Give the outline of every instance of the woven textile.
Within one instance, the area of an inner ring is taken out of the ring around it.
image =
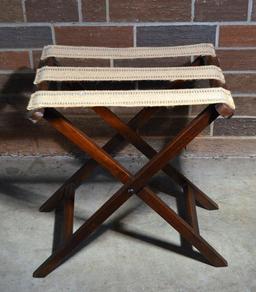
[[[225,103],[234,109],[234,103],[231,95],[229,91],[222,88],[211,88],[201,89],[196,89],[168,90],[134,90],[102,91],[39,91],[33,94],[30,100],[28,107],[29,110],[47,107],[83,107],[106,106],[118,106],[129,107],[148,106],[146,107],[155,106],[166,106],[189,105],[204,104]]]
[[[68,91],[58,90],[40,90],[32,94],[28,107],[29,110],[33,110],[46,107],[83,107],[106,106],[132,107],[143,106],[149,107],[207,104],[215,104],[224,103],[234,110],[235,106],[230,92],[222,87],[212,88],[175,89],[149,90],[72,90]],[[225,79],[221,69],[216,66],[211,65],[209,66],[169,67],[137,68],[119,68],[65,67],[46,66],[38,69],[34,83],[40,87],[40,83],[49,81],[53,82],[110,81],[125,81],[158,80],[176,81],[183,80],[217,80],[221,86],[225,83]],[[140,48],[98,48],[86,47],[54,46],[48,46],[44,48],[41,59],[44,60],[51,57],[70,58],[104,58],[120,59],[193,56],[215,56],[215,52],[214,47],[210,44],[199,44],[190,46],[168,47]]]
[[[202,43],[204,44],[199,44],[183,46],[167,47],[155,47],[119,48],[86,47],[63,46],[57,45],[49,45],[44,48],[42,53],[41,60],[44,60],[50,57],[65,58],[86,58],[109,59],[124,59],[147,58],[154,58],[173,57],[196,56],[202,55],[207,56],[215,56],[215,52],[214,48],[212,44],[206,44]]]
[[[37,70],[36,78],[34,83],[37,84],[43,81],[123,81],[130,80],[128,81],[145,80],[168,80],[172,81],[181,80],[215,79],[225,83],[225,79],[221,69],[215,66],[182,67],[147,68],[99,68],[77,67],[53,67],[45,66]]]

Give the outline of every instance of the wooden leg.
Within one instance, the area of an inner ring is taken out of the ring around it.
[[[186,220],[189,225],[193,228],[195,232],[199,234],[199,228],[197,216],[196,209],[195,199],[193,191],[189,185],[188,185],[184,187],[184,191],[186,208]]]
[[[135,186],[135,191],[137,191],[143,187],[152,176],[166,165],[170,159],[174,158],[180,151],[214,120],[219,116],[215,109],[214,104],[213,106],[209,106],[190,123],[162,150],[153,157],[138,173],[134,179],[134,183],[130,182]],[[86,152],[95,160],[108,170],[111,174],[125,184],[130,175],[127,171],[125,171],[121,164],[115,160],[104,150],[97,145],[86,135],[81,131],[75,128],[70,121],[69,121],[54,109],[47,109],[45,112],[45,119],[55,128],[81,149]]]
[[[53,111],[48,112],[47,118],[50,123],[77,145],[110,171],[114,176],[119,178],[125,185],[110,198],[87,222],[82,225],[64,245],[47,259],[34,273],[34,277],[44,277],[62,263],[69,254],[85,239],[135,192],[149,205],[164,218],[189,241],[215,266],[223,266],[227,265],[225,260],[181,218],[158,198],[154,193],[144,186],[150,178],[159,170],[187,144],[218,116],[214,108],[209,107],[204,111],[182,131],[177,135],[175,139],[171,142],[140,170],[134,177],[118,163],[114,160],[103,150],[96,145],[85,135],[80,131],[74,128],[67,120],[62,118]]]
[[[179,204],[181,213],[181,217],[190,225],[197,234],[199,234],[199,229],[197,215],[196,209],[195,198],[192,190],[189,185],[185,185],[183,188],[183,198],[182,203],[179,199]],[[186,251],[193,251],[193,247],[190,242],[189,242],[184,238],[180,235],[181,245]]]
[[[44,277],[64,262],[67,257],[85,240],[112,214],[124,203],[128,200],[133,193],[130,188],[127,192],[123,192],[121,188],[91,217],[81,226],[65,244],[51,255],[33,274],[34,277]],[[208,259],[210,263],[216,266],[226,266],[227,264],[225,260],[201,237],[181,218],[171,209],[164,203],[151,191],[147,188],[145,188],[138,193],[138,196],[160,215],[189,241]]]
[[[70,179],[65,182],[63,186],[58,189],[40,208],[40,212],[48,212],[53,210],[61,199],[66,185],[73,183],[77,188],[93,171],[98,165],[97,161],[91,159],[86,162],[84,166],[79,169]],[[183,175],[170,165],[166,165],[164,169],[165,173],[171,177],[175,182],[182,186],[189,184],[193,189],[196,196],[196,200],[200,205],[209,210],[213,210],[218,209],[218,205],[210,198]],[[129,131],[133,131],[137,135],[138,135],[134,130],[139,128],[143,126],[158,109],[156,108],[146,108],[141,111],[126,125],[116,116],[115,123],[117,118],[121,122],[127,127]],[[106,152],[111,153],[122,144],[124,144],[124,139],[122,135],[117,133],[103,148]],[[146,142],[139,140],[139,142],[142,142],[144,147],[138,147],[148,158],[151,158],[157,153],[148,143],[145,147]],[[133,135],[128,134],[128,138]],[[124,131],[123,134],[127,131]],[[109,113],[113,114],[112,112]]]
[[[55,210],[55,218],[54,233],[53,246],[52,250],[53,252],[58,249],[72,236],[73,232],[74,207],[74,197],[75,193],[74,189],[72,185],[67,185],[62,199]]]
[[[59,266],[81,243],[83,241],[87,238],[110,216],[125,202],[129,199],[132,193],[117,193],[114,195],[83,224],[72,236],[64,245],[53,253],[33,274],[33,277],[44,277]]]
[[[33,274],[34,277],[44,277],[56,268],[78,247],[81,242],[85,240],[113,213],[133,194],[130,188],[126,193],[121,188],[90,218],[81,226],[65,244],[48,258]],[[151,191],[145,188],[138,193],[138,196],[170,224],[185,238],[190,242],[208,259],[210,263],[217,267],[226,266],[227,264],[224,258],[201,237],[181,218],[170,208],[163,202]]]
[[[218,117],[218,114],[213,106],[210,106],[207,108],[184,129],[161,151],[152,158],[131,180],[120,189],[121,192],[125,192],[132,186],[133,191],[136,193],[140,192],[140,188],[147,183],[148,179],[152,177],[156,172],[164,167],[170,159],[177,155],[185,145],[186,145],[195,137],[207,126],[214,120]],[[198,237],[196,241],[189,236],[189,231],[187,234],[185,229],[185,235],[184,232],[180,232],[182,236],[197,247],[204,255],[213,265],[220,266],[226,266],[226,262],[214,249],[206,251],[208,248],[205,242],[200,241],[201,238]],[[183,219],[181,227],[179,225],[174,227],[178,230],[184,229]],[[192,229],[193,233],[197,233]]]
[[[172,159],[179,154],[181,150],[199,134],[204,129],[212,123],[219,115],[214,106],[209,106],[202,112],[179,133],[172,141],[167,144],[165,148],[158,153],[147,163],[141,169],[131,180],[122,187],[123,191],[125,192],[132,186],[136,194],[146,183],[147,183],[149,179],[166,165],[168,161]]]
[[[66,187],[66,192],[63,199],[64,207],[64,213],[63,232],[63,242],[65,242],[72,236],[73,232],[73,228],[74,210],[74,202],[75,190],[73,186],[71,185]]]
[[[65,187],[71,183],[75,186],[75,188],[79,187],[82,182],[91,175],[95,168],[99,165],[98,162],[90,158],[83,166],[54,193],[40,208],[40,212],[47,212],[51,211],[56,208],[58,204],[61,200],[63,196],[64,190],[65,192]],[[129,121],[128,125],[133,129],[137,129],[143,126],[151,117],[155,113],[160,109],[158,108],[144,108]],[[104,150],[110,154],[113,154],[123,148],[126,143],[125,139],[119,134],[114,135],[103,147]]]
[[[157,153],[140,135],[126,124],[117,116],[107,108],[103,107],[96,107],[92,109],[103,119],[103,120],[117,131],[121,135],[122,135],[140,151],[147,157],[150,159],[154,157]],[[198,203],[205,208],[209,210],[214,210],[218,209],[218,205],[210,198],[206,194],[196,187],[193,183],[169,164],[166,164],[162,169],[168,176],[179,184],[183,187],[185,186],[189,186],[195,194],[195,198]]]
[[[149,206],[154,210],[166,221],[181,234],[183,238],[184,238],[198,249],[205,258],[213,265],[217,267],[223,267],[228,265],[225,259],[211,246],[187,223],[180,217],[170,208],[158,197],[154,194],[150,193],[140,192],[137,195]]]

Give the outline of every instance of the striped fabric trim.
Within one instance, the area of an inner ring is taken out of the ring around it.
[[[230,108],[235,109],[234,101],[229,91],[221,87],[217,88],[205,88],[170,90],[142,90],[94,91],[38,91],[32,94],[27,110],[33,110],[48,107],[87,107],[104,106],[133,107],[144,106],[148,107],[159,106],[195,105],[206,104],[215,104],[222,103],[227,104]]]
[[[125,81],[148,80],[168,80],[172,81],[179,80],[188,80],[211,79],[219,80],[220,82],[225,83],[225,79],[221,69],[216,66],[180,67],[148,68],[101,68],[79,67],[52,67],[46,66],[37,70],[37,72],[34,84],[38,84],[44,81]]]
[[[63,58],[85,58],[108,59],[124,59],[147,58],[154,58],[173,57],[196,56],[216,56],[214,46],[208,43],[201,43],[203,44],[188,45],[184,46],[162,47],[144,47],[116,48],[90,47],[69,46],[53,45],[45,46],[42,53],[41,60],[44,60],[50,57]]]

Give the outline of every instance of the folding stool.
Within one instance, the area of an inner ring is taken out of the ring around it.
[[[235,107],[231,94],[225,87],[225,80],[217,59],[214,48],[211,44],[198,44],[186,46],[173,47],[133,48],[113,48],[79,47],[50,45],[44,48],[42,53],[40,67],[37,71],[35,82],[38,90],[31,96],[28,107],[31,119],[36,122],[42,117],[46,120],[56,129],[82,150],[92,157],[48,199],[39,210],[43,212],[50,212],[62,204],[65,216],[62,223],[65,232],[62,244],[34,273],[34,277],[44,277],[65,261],[77,248],[88,237],[108,218],[133,195],[135,194],[156,212],[175,229],[179,232],[182,237],[199,251],[211,265],[218,267],[228,266],[226,260],[200,235],[196,211],[196,203],[209,210],[219,209],[217,204],[187,178],[169,164],[169,161],[179,154],[181,150],[220,115],[227,118],[233,115]],[[109,199],[79,228],[73,234],[73,222],[75,190],[87,179],[98,164],[107,170],[118,180],[123,183],[122,187]],[[187,125],[158,153],[139,135],[137,130],[145,125],[150,119],[161,107],[178,106],[184,105],[208,105],[205,109]],[[161,58],[165,57],[171,58],[180,57],[191,57],[191,64],[183,67],[144,68],[86,67],[76,67],[58,66],[57,58],[71,59],[71,61],[78,59],[132,59]],[[117,132],[102,148],[86,135],[55,109],[63,107],[89,107]],[[155,174],[161,169],[178,184],[182,187],[185,195],[187,219],[183,219],[156,195],[147,185],[151,177]],[[99,90],[84,90],[83,83],[93,81],[141,81],[168,81],[170,85],[169,89]],[[132,174],[110,155],[124,145],[125,139],[132,144],[150,160],[135,174]],[[145,107],[126,124],[107,107]],[[196,80],[207,80],[207,86],[203,88],[195,88],[190,86]]]

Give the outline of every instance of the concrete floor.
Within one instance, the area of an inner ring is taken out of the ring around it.
[[[180,164],[187,175],[219,204],[220,209],[216,211],[208,211],[197,207],[201,234],[228,260],[229,266],[225,268],[215,268],[194,258],[184,255],[184,251],[180,246],[180,240],[176,232],[137,198],[133,198],[113,216],[104,225],[92,238],[81,251],[44,279],[31,278],[33,271],[50,255],[53,239],[54,213],[38,213],[38,207],[74,170],[77,166],[72,159],[66,158],[66,168],[62,171],[63,158],[1,158],[0,178],[0,292],[33,291],[116,291],[120,292],[131,291],[233,291],[256,292],[256,159],[235,158],[231,159],[183,159]],[[120,185],[100,171],[95,178],[97,183],[93,184],[91,180],[77,191],[75,219],[75,229],[107,199]],[[177,192],[165,176],[157,176],[152,183],[152,187],[165,191],[157,194],[176,210],[177,202],[174,196]],[[130,164],[123,160],[124,164],[133,170],[138,166],[137,160]]]

